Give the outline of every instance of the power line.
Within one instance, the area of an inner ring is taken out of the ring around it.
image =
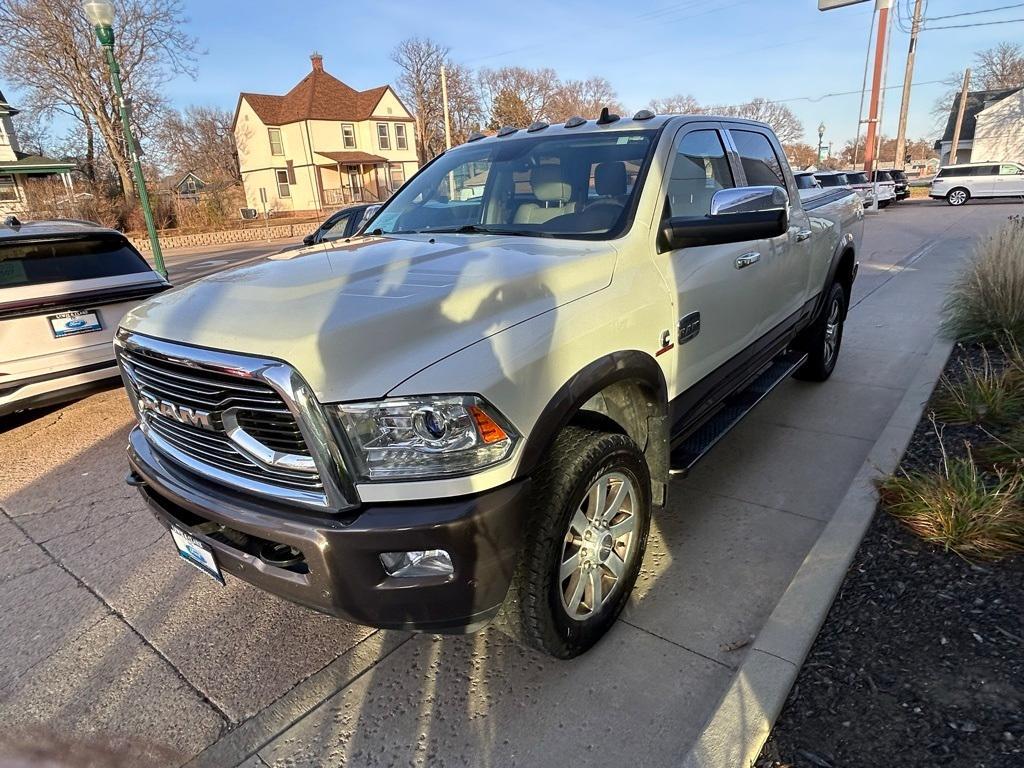
[[[922,26],[922,31],[929,31],[951,29],[958,29],[996,25],[1012,23],[1024,22],[1024,18],[1017,18],[1015,19],[1008,19],[999,21],[985,22],[978,22],[969,24],[955,25],[927,26]]]
[[[1024,7],[1024,2],[992,8],[974,11],[964,12],[942,16],[932,17],[926,20],[935,21],[989,13],[1017,8]]]

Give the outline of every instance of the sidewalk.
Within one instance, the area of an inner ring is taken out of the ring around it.
[[[213,766],[442,765],[498,766],[601,765],[665,766],[682,762],[795,573],[843,498],[933,345],[944,290],[975,238],[1010,212],[986,206],[956,210],[915,204],[872,218],[839,365],[828,384],[786,382],[715,448],[687,479],[673,483],[669,506],[653,520],[648,554],[634,597],[609,636],[583,658],[562,663],[519,649],[494,630],[461,639],[379,632],[308,613],[233,580],[223,589],[178,563],[162,531],[130,490],[121,485],[123,442],[130,415],[120,392],[110,392],[0,435],[0,464],[15,470],[0,480],[0,549],[7,553],[0,575],[0,716],[10,732],[43,723],[67,733],[113,732],[138,745],[162,745],[158,762]]]

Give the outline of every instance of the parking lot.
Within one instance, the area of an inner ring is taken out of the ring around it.
[[[66,407],[13,416],[0,425],[0,651],[0,749],[95,755],[100,764],[233,766],[418,765],[521,766],[600,763],[662,766],[680,762],[729,683],[745,652],[848,488],[935,341],[945,287],[978,236],[1021,209],[1020,203],[979,203],[955,209],[928,201],[912,201],[869,216],[842,354],[833,379],[823,385],[787,381],[685,479],[674,481],[668,507],[655,515],[646,561],[635,592],[617,627],[593,651],[571,662],[559,662],[519,648],[494,629],[464,638],[377,631],[308,612],[232,579],[224,588],[181,562],[164,532],[134,491],[125,485],[124,445],[133,417],[124,393],[113,388]]]

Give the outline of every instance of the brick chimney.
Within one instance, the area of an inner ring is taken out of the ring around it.
[[[318,52],[314,51],[311,55],[310,58],[312,65],[312,70],[316,72],[323,72],[323,59],[322,55]]]

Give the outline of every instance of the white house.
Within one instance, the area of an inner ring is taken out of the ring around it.
[[[312,71],[284,96],[241,92],[233,125],[247,205],[262,212],[299,211],[318,211],[354,202],[372,202],[385,199],[418,168],[414,118],[388,84],[360,92],[324,71],[322,55],[311,55]]]
[[[944,135],[936,144],[942,165],[976,162],[1024,161],[1024,88],[1012,88],[1000,90],[969,91],[955,158],[951,159],[952,141],[960,104],[960,93],[954,101]]]

